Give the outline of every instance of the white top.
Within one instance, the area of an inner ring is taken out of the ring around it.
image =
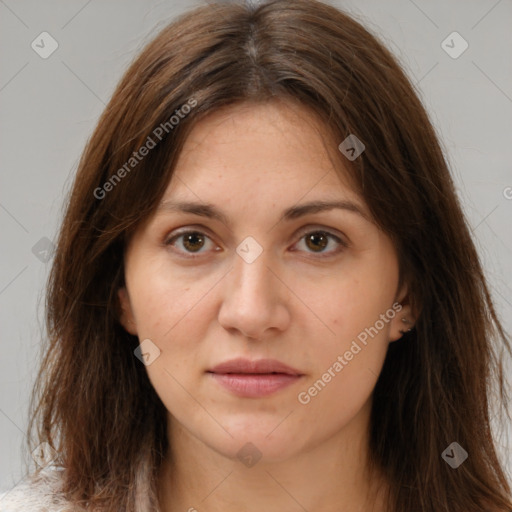
[[[78,512],[78,508],[72,505],[60,494],[61,470],[54,467],[48,467],[43,469],[37,478],[31,475],[25,478],[10,490],[0,492],[0,512]]]

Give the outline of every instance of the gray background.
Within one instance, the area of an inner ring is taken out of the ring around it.
[[[0,0],[0,128],[1,152],[0,221],[2,240],[0,275],[1,354],[0,367],[0,489],[12,487],[22,475],[24,433],[27,423],[28,399],[38,362],[43,307],[42,293],[51,262],[43,262],[45,253],[31,250],[45,237],[54,241],[62,212],[63,197],[70,185],[81,152],[126,65],[159,28],[183,10],[200,3],[191,1],[87,0]],[[353,14],[391,48],[415,83],[441,138],[485,267],[495,300],[507,330],[512,333],[512,232],[510,228],[512,211],[512,94],[512,63],[509,52],[512,47],[512,2],[508,0],[409,1],[401,0],[383,3],[377,0],[351,1],[338,0],[330,2]],[[48,59],[42,59],[30,46],[43,31],[48,31],[60,46]],[[446,53],[440,43],[455,30],[470,44],[467,50],[455,60]],[[512,467],[510,424],[507,435],[498,439],[500,455]]]

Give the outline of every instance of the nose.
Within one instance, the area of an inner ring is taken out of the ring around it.
[[[226,275],[224,282],[223,300],[218,317],[218,321],[226,330],[239,333],[248,339],[262,339],[267,336],[273,331],[278,332],[286,329],[290,321],[290,314],[287,301],[290,294],[282,280],[278,279],[269,266],[269,259],[265,250],[253,263],[248,263],[235,252],[233,269]]]

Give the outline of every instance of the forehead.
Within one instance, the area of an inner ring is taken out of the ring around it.
[[[333,136],[312,112],[304,107],[292,103],[275,101],[268,103],[248,103],[232,106],[213,113],[199,121],[190,132],[178,160],[170,183],[162,200],[192,198],[207,201],[243,201],[255,204],[267,202],[297,202],[303,197],[329,199],[359,199],[360,203],[364,202],[355,192],[350,184],[349,169],[344,167]]]

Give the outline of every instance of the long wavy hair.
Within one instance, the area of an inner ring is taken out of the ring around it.
[[[415,329],[391,345],[374,391],[370,428],[370,467],[381,469],[388,479],[387,510],[395,512],[442,512],[511,511],[510,487],[490,429],[494,403],[508,420],[508,395],[502,359],[511,353],[511,344],[497,316],[471,234],[461,208],[441,145],[416,90],[393,55],[361,23],[333,7],[315,0],[272,0],[260,3],[221,2],[196,8],[168,24],[142,51],[123,76],[85,148],[67,204],[47,289],[46,304],[47,338],[30,405],[29,451],[43,441],[56,450],[63,473],[63,492],[72,503],[114,512],[158,510],[157,476],[168,451],[165,408],[150,383],[145,367],[133,354],[140,341],[120,327],[117,291],[124,283],[123,252],[133,230],[152,214],[173,174],[177,159],[191,128],[205,116],[225,106],[251,102],[290,100],[318,115],[326,129],[340,143],[352,133],[367,145],[363,155],[351,162],[334,148],[380,228],[391,237],[399,257],[401,279],[408,284],[410,302],[419,314]],[[455,440],[470,456],[455,470],[440,455]],[[140,149],[150,138],[156,143],[142,158]]]

